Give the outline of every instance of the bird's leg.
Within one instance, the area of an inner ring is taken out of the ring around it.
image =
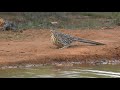
[[[67,45],[65,46],[64,46],[61,48],[58,49],[64,49],[69,47],[71,45]]]

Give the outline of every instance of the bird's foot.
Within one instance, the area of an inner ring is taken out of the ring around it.
[[[58,49],[64,49],[69,47],[70,46],[65,46],[61,48]]]

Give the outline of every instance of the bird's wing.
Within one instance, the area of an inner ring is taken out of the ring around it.
[[[65,45],[72,43],[73,39],[73,37],[72,36],[68,34],[58,33],[59,35],[58,34],[59,41]]]

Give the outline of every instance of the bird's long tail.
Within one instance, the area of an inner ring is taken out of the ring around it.
[[[88,43],[98,45],[105,45],[105,44],[98,42],[94,41],[81,38],[77,38],[77,37],[73,40],[85,43]]]

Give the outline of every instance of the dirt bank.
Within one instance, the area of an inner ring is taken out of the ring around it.
[[[9,65],[13,65],[32,64],[47,64],[45,63],[52,64],[66,62],[73,63],[77,62],[82,63],[99,63],[108,61],[111,62],[118,60],[117,62],[119,62],[120,58],[120,28],[113,28],[115,29],[99,30],[59,30],[62,32],[70,34],[76,36],[92,40],[104,43],[105,45],[94,46],[92,45],[80,43],[73,43],[73,44],[70,48],[64,49],[57,49],[56,46],[53,45],[50,40],[50,34],[49,30],[26,30],[22,33],[20,34],[24,35],[29,36],[23,40],[10,40],[0,39],[0,66]]]

